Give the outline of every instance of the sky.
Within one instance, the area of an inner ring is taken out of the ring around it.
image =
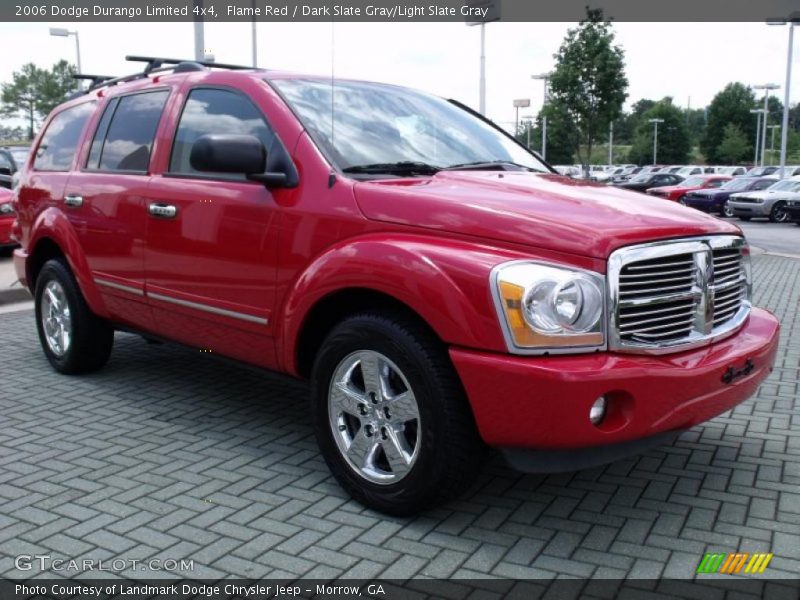
[[[260,67],[328,75],[333,68],[335,76],[387,82],[421,89],[478,107],[480,39],[479,27],[468,27],[463,23],[264,23],[258,23],[258,58]],[[702,108],[730,81],[740,81],[748,85],[772,82],[782,85],[777,92],[783,102],[787,55],[788,27],[770,27],[762,23],[623,23],[614,23],[618,43],[625,49],[626,71],[629,82],[627,107],[639,99],[672,96],[676,104]],[[137,66],[124,60],[126,53],[191,59],[194,51],[193,23],[79,23],[0,23],[0,82],[10,82],[12,72],[28,61],[48,67],[62,58],[75,62],[75,39],[48,36],[48,27],[66,27],[79,31],[83,72],[119,76],[137,71]],[[486,24],[487,116],[510,129],[515,119],[514,99],[530,98],[532,106],[519,114],[537,114],[543,99],[543,83],[529,76],[549,71],[554,65],[553,56],[571,23],[494,23]],[[205,27],[205,46],[219,62],[251,64],[251,23],[208,23]],[[793,83],[790,90],[790,103],[800,102],[800,38],[795,42]]]

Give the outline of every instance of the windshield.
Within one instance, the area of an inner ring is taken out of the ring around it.
[[[271,80],[329,158],[342,170],[368,166],[407,164],[422,164],[435,168],[446,168],[459,165],[506,162],[543,172],[551,172],[542,162],[511,139],[470,113],[443,99],[408,89],[380,84],[356,82],[337,82],[335,86],[335,119],[331,120],[331,85],[330,81],[290,79]]]
[[[23,147],[19,147],[17,148],[10,148],[9,150],[18,166],[22,166],[26,159],[28,154],[29,148]]]
[[[769,192],[778,191],[796,191],[800,186],[800,181],[790,180],[785,179],[776,183],[768,188],[767,188]]]
[[[743,190],[747,189],[750,184],[752,180],[739,178],[737,179],[732,179],[724,184],[719,188],[728,191],[734,191]]]
[[[637,175],[631,179],[631,183],[642,183],[650,181],[652,178],[652,174],[648,173],[643,173],[638,175]]]
[[[680,183],[681,187],[699,187],[703,185],[706,181],[706,179],[702,177],[692,177]]]

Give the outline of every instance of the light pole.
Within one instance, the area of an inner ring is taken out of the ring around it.
[[[528,108],[530,105],[530,99],[524,98],[526,99],[517,99],[513,100],[513,105],[515,109],[516,114],[515,119],[515,136],[519,134],[519,108]]]
[[[548,89],[548,84],[552,74],[548,72],[536,75],[531,75],[531,79],[537,80],[541,80],[544,82],[543,105],[543,110],[549,98]],[[547,117],[542,114],[542,157],[546,159],[546,148],[547,126]]]
[[[764,98],[764,114],[761,138],[761,166],[764,166],[764,158],[766,143],[766,134],[768,123],[769,114],[768,109],[768,99],[770,90],[780,89],[779,85],[772,83],[768,83],[760,85],[753,85],[753,89],[759,90],[763,89],[765,93]]]
[[[485,116],[486,112],[486,67],[485,44],[485,26],[487,22],[496,21],[500,19],[500,9],[496,0],[473,0],[467,3],[470,8],[481,8],[486,10],[485,15],[482,21],[474,22],[466,22],[467,26],[480,26],[480,69],[479,92],[479,110],[480,114]]]
[[[81,62],[81,57],[79,39],[79,35],[77,30],[71,31],[65,28],[50,28],[49,32],[51,36],[64,37],[73,36],[75,37],[77,62],[76,64],[78,73],[82,73]]]
[[[522,121],[526,123],[526,127],[527,139],[526,145],[529,150],[531,149],[531,141],[530,137],[531,135],[532,123],[535,117],[532,115],[523,115],[521,118]]]
[[[775,145],[775,129],[779,129],[781,125],[770,125],[768,129],[771,129],[771,137],[770,154],[771,158],[770,163],[771,165],[774,157]]]
[[[251,26],[252,48],[252,64],[255,69],[258,65],[257,50],[257,19],[255,14],[256,10],[256,0],[252,0],[253,18]]]
[[[664,122],[664,119],[658,118],[649,119],[649,123],[653,123],[654,127],[653,155],[653,165],[655,166],[657,163],[657,150],[658,128],[658,124]]]
[[[609,124],[609,140],[608,161],[609,166],[613,165],[613,120]]]
[[[757,115],[757,121],[756,138],[755,147],[754,166],[759,166],[759,150],[761,139],[761,115],[766,111],[763,109],[751,109],[749,113]]]
[[[542,158],[546,160],[546,152],[547,130],[547,118],[544,114],[542,117],[542,150],[541,152]]]
[[[781,147],[779,178],[783,179],[785,172],[786,157],[788,137],[788,124],[790,93],[793,52],[793,36],[795,24],[800,23],[800,11],[791,13],[787,18],[776,18],[770,19],[766,22],[771,25],[789,25],[788,54],[786,72],[784,105],[782,118]]]

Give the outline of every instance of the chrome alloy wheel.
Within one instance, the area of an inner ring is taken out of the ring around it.
[[[46,285],[41,298],[41,319],[46,341],[51,352],[58,357],[62,357],[69,349],[72,337],[72,325],[69,305],[63,288],[57,280],[51,280]]]
[[[421,441],[421,423],[418,405],[413,391],[401,370],[384,355],[369,349],[351,353],[341,361],[334,372],[328,392],[328,410],[330,426],[339,451],[353,470],[369,482],[385,485],[397,483],[409,473],[418,458]]]

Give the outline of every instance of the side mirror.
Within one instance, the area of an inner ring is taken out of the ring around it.
[[[264,174],[267,155],[265,147],[257,137],[248,135],[220,134],[208,134],[200,137],[193,143],[190,155],[190,164],[195,170],[203,172],[228,173],[249,175],[256,174]]]

